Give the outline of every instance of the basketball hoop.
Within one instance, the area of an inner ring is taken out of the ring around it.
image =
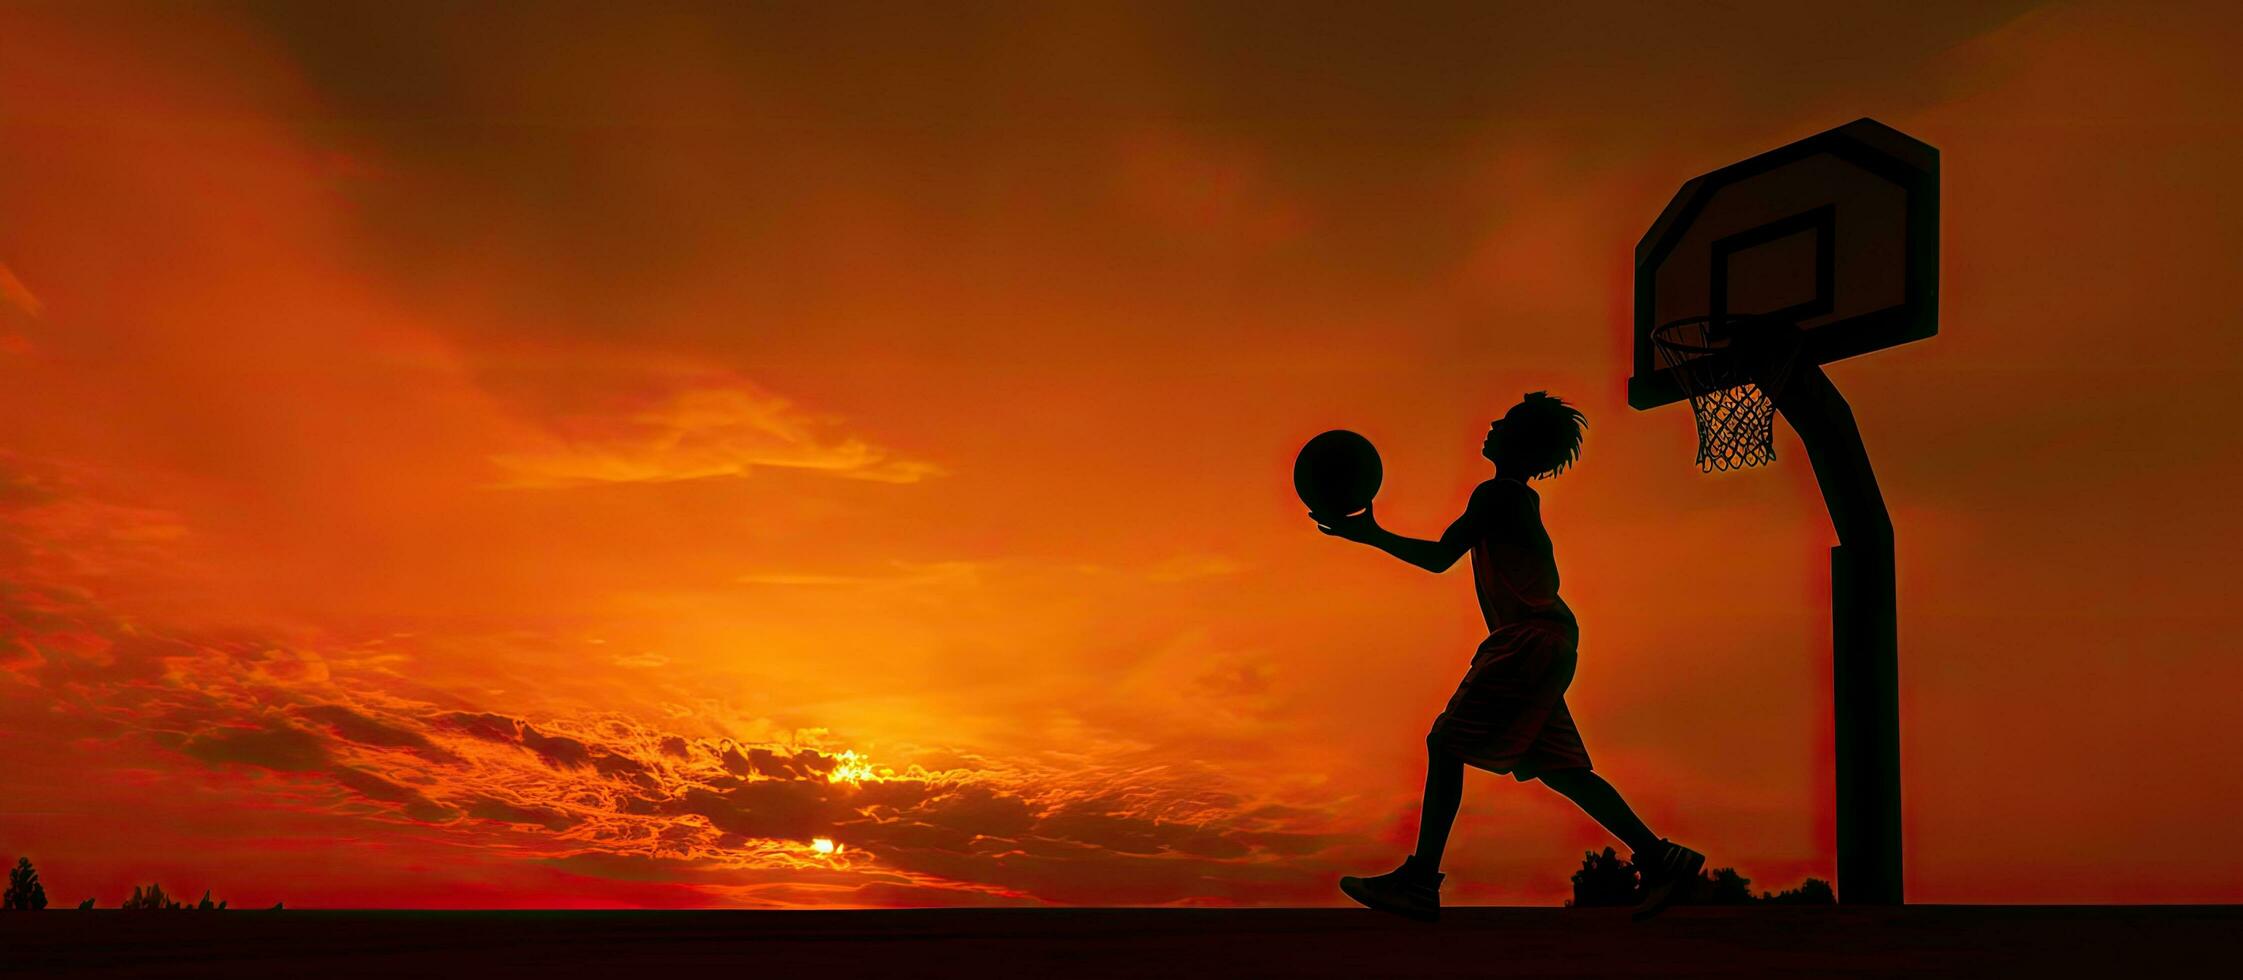
[[[1866,117],[1761,153],[1684,181],[1635,245],[1627,404],[1642,411],[1689,399],[1698,433],[1697,461],[1702,471],[1733,471],[1773,461],[1772,424],[1778,405],[1810,464],[1838,541],[1831,553],[1831,690],[1838,890],[1844,905],[1899,905],[1905,900],[1894,527],[1852,410],[1822,367],[1838,360],[1925,340],[1939,333],[1941,166],[1939,149]]]
[[[1770,317],[1726,316],[1722,328],[1714,328],[1712,316],[1690,316],[1663,324],[1650,333],[1659,366],[1677,378],[1690,402],[1699,436],[1696,461],[1704,473],[1762,466],[1774,460],[1772,429],[1775,397],[1787,375],[1798,346],[1784,344],[1774,331],[1792,327]],[[1748,356],[1763,363],[1759,372],[1744,362]]]

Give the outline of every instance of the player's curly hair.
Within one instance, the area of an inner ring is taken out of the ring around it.
[[[1521,403],[1506,412],[1504,437],[1506,454],[1517,460],[1536,478],[1556,475],[1578,459],[1586,425],[1584,413],[1544,390],[1526,393]]]

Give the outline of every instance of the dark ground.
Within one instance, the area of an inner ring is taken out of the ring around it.
[[[1026,976],[1124,976],[1166,980],[1213,976],[1345,976],[1860,975],[1933,974],[1987,977],[2229,975],[2243,947],[2243,907],[1910,907],[1901,909],[1763,907],[1675,909],[1651,923],[1631,924],[1624,909],[1452,908],[1433,926],[1354,909],[1257,910],[1073,909],[869,911],[483,912],[226,911],[0,913],[0,973],[56,972],[78,977],[282,976],[314,978],[534,977],[594,976],[624,980],[708,977],[967,976],[992,979]]]

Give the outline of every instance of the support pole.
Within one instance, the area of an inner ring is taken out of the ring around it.
[[[1833,679],[1837,811],[1838,895],[1843,904],[1897,905],[1903,902],[1897,667],[1897,618],[1893,528],[1850,407],[1819,366],[1809,361],[1796,365],[1786,383],[1775,389],[1774,405],[1801,438],[1840,543],[1832,549]]]

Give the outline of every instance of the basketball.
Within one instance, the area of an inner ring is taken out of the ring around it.
[[[1349,430],[1331,430],[1314,437],[1301,450],[1294,466],[1294,485],[1300,498],[1314,514],[1334,517],[1351,515],[1368,507],[1382,483],[1382,466],[1375,448],[1365,437]]]

